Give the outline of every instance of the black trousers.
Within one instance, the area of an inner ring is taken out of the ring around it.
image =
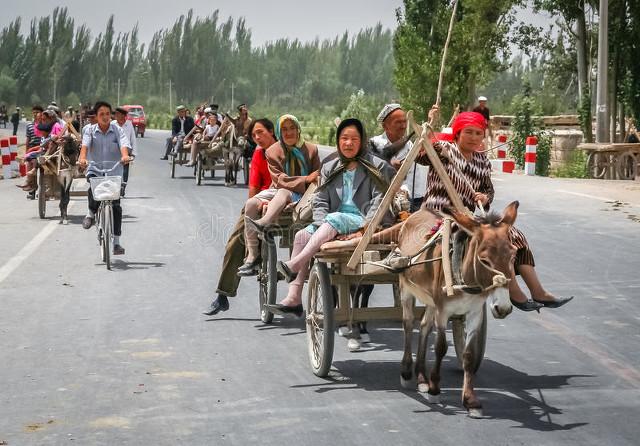
[[[17,123],[13,123],[13,136],[16,136],[17,135],[18,127],[19,124]],[[6,125],[5,126],[6,128]]]
[[[113,221],[114,225],[113,229],[113,233],[116,237],[121,235],[122,221],[122,214],[123,216],[120,200],[112,201],[113,217]],[[88,193],[88,206],[91,212],[95,214],[98,210],[100,205],[99,201],[94,200],[91,188],[89,188]],[[95,177],[96,175],[91,174],[86,177],[88,182],[90,177]]]

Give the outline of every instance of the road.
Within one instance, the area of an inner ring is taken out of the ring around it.
[[[544,285],[559,296],[576,295],[567,307],[532,314],[516,311],[504,321],[490,319],[486,356],[476,381],[487,419],[469,419],[460,405],[462,378],[451,347],[443,366],[443,406],[430,406],[420,395],[399,388],[402,335],[399,323],[372,324],[372,345],[363,352],[348,353],[344,338],[336,338],[334,367],[328,380],[314,377],[308,364],[304,326],[301,320],[277,318],[269,327],[258,321],[257,281],[244,279],[229,311],[215,317],[203,316],[215,289],[226,240],[248,191],[244,187],[226,188],[218,179],[197,187],[189,169],[178,168],[177,179],[170,179],[168,164],[160,160],[165,132],[148,131],[140,145],[125,201],[122,243],[128,252],[108,272],[100,262],[94,231],[80,228],[86,208],[85,198],[72,198],[70,225],[59,225],[54,213],[57,203],[49,202],[49,219],[39,220],[36,205],[14,186],[19,180],[0,180],[0,358],[0,445],[205,445],[234,444],[377,445],[467,444],[488,445],[637,445],[640,410],[640,312],[637,307],[640,284],[640,184],[522,177],[518,175],[496,175],[496,209],[517,198],[521,203],[517,225],[529,236]],[[375,289],[373,303],[388,303],[390,287],[380,286]]]

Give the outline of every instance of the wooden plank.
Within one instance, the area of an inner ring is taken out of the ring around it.
[[[582,150],[597,152],[612,152],[614,153],[630,151],[640,153],[640,143],[582,143],[577,146],[577,149]]]
[[[352,321],[355,322],[380,321],[402,321],[403,311],[402,307],[397,307],[379,307],[357,308],[351,309],[352,313]],[[334,316],[337,323],[349,322],[349,310],[345,308],[340,308],[335,311]],[[426,307],[415,307],[414,311],[414,315],[417,320],[420,320],[423,316]]]
[[[445,287],[447,296],[452,296],[455,294],[453,288],[452,272],[451,259],[449,253],[450,239],[451,233],[452,221],[449,217],[444,220],[444,228],[442,238],[442,263],[444,275],[445,283]]]
[[[409,170],[420,152],[421,142],[426,137],[426,131],[423,130],[418,142],[420,143],[414,145],[405,158],[402,164],[393,179],[378,208],[371,221],[367,227],[363,236],[353,253],[347,265],[350,269],[355,269],[372,236],[377,229],[394,198],[396,193],[402,185]],[[408,118],[412,120],[413,111],[408,111]]]

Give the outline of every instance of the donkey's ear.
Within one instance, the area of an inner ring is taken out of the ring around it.
[[[501,221],[511,226],[513,226],[517,217],[517,212],[519,205],[519,201],[512,201],[505,209]]]
[[[467,213],[460,212],[452,207],[446,207],[442,209],[442,215],[451,217],[458,225],[460,227],[472,236],[477,227],[479,227],[479,223],[470,215]]]

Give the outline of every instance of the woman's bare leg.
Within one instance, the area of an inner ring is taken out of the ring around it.
[[[530,265],[519,265],[519,272],[523,279],[529,289],[532,298],[537,301],[541,302],[548,301],[554,301],[555,297],[544,289],[538,277],[534,267]]]

